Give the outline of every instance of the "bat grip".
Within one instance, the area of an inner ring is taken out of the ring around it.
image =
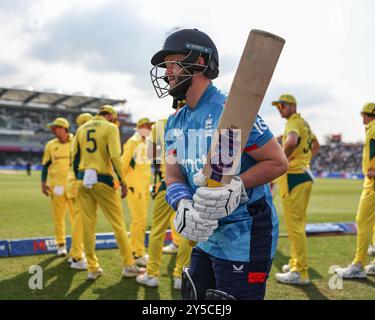
[[[214,188],[221,187],[222,185],[221,183],[211,179],[209,179],[207,183],[207,187]],[[190,239],[189,244],[192,248],[193,247],[196,245],[196,242],[195,242],[191,240]]]

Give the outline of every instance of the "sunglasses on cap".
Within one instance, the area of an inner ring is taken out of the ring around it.
[[[278,110],[283,110],[287,108],[288,106],[288,104],[284,102],[282,102],[278,104],[277,107]]]

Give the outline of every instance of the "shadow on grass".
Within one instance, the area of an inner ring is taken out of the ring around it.
[[[371,281],[370,278],[365,278],[367,279],[344,279],[344,284],[345,286],[345,282],[352,283],[356,283],[360,284],[365,285],[370,288],[375,288],[375,282]]]
[[[65,259],[53,267],[49,267],[51,263],[61,258],[54,256],[50,256],[37,264],[43,269],[43,289],[39,289],[33,290],[29,288],[29,280],[35,274],[29,274],[27,270],[12,278],[0,282],[0,291],[2,299],[18,299],[22,300],[37,299],[47,299],[52,300],[56,299],[61,300],[66,299],[66,295],[69,291],[76,272],[70,269],[69,265]]]
[[[325,295],[324,295],[314,283],[310,283],[309,285],[301,287],[298,287],[299,289],[305,293],[308,298],[308,300],[331,300]]]
[[[312,282],[309,285],[305,286],[293,286],[293,288],[299,289],[305,293],[309,300],[329,300],[329,298],[321,292],[317,286]],[[288,263],[289,261],[289,257],[285,256],[281,251],[277,250],[273,263],[273,265],[277,270],[281,272],[282,266]],[[323,276],[313,268],[309,268],[309,274],[310,280],[319,280],[323,279]]]
[[[180,293],[182,292],[179,290],[177,290],[173,288],[174,282],[174,278],[171,282],[170,287],[170,293],[172,300],[181,300]],[[173,255],[170,259],[169,263],[167,267],[167,274],[169,275],[173,275],[174,270],[176,263],[176,259],[177,255]]]
[[[93,292],[98,295],[97,300],[138,300],[138,293],[140,288],[145,288],[145,300],[159,300],[160,296],[157,288],[151,288],[141,285],[136,282],[135,278],[123,278],[117,283],[109,287],[103,288],[94,289]]]

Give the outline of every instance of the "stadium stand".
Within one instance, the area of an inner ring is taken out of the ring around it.
[[[362,154],[363,144],[359,143],[343,143],[340,136],[335,135],[328,139],[327,138],[326,144],[322,145],[319,153],[312,161],[312,170],[319,176],[324,176],[335,173],[338,174],[356,174],[360,176],[362,171]]]
[[[54,136],[45,125],[57,117],[63,117],[68,119],[71,125],[71,133],[76,131],[75,119],[81,112],[90,112],[94,114],[102,105],[109,104],[115,106],[124,105],[126,100],[103,98],[75,95],[70,95],[21,89],[6,88],[0,87],[0,166],[8,166],[16,168],[25,166],[27,162],[31,163],[33,167],[40,165],[44,144]],[[128,113],[119,112],[120,129],[122,142],[126,141],[134,132],[135,124],[131,122],[131,117]]]

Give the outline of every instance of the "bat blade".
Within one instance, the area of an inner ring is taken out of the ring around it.
[[[264,31],[256,30],[251,30],[239,63],[218,127],[213,138],[210,151],[207,157],[207,162],[203,169],[203,174],[207,178],[209,186],[216,186],[229,183],[239,167],[241,156],[270,82],[286,40],[278,36]]]

